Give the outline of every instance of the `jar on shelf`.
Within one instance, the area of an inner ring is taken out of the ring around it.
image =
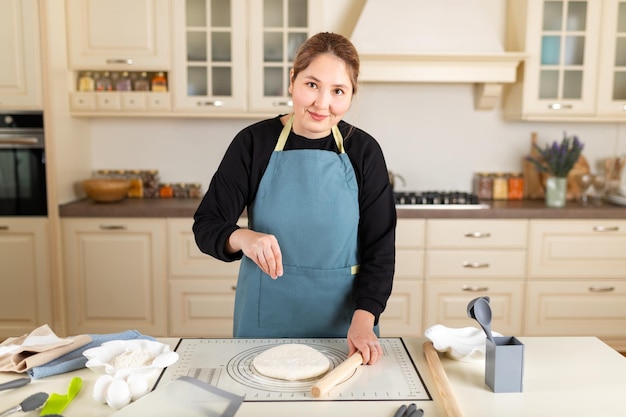
[[[136,91],[149,91],[150,89],[150,81],[146,72],[145,71],[140,74],[138,78],[134,80],[134,84],[133,89]]]
[[[506,174],[502,173],[496,173],[493,179],[493,200],[508,200],[508,179]]]
[[[80,92],[91,92],[95,90],[95,80],[91,71],[85,71],[87,72],[80,73],[78,78],[77,89]]]
[[[521,173],[512,173],[508,179],[508,200],[522,200],[524,197],[524,179]]]
[[[174,197],[172,185],[168,183],[162,183],[159,188],[159,197],[162,198],[172,198]]]
[[[188,189],[188,197],[191,198],[200,198],[201,196],[201,184],[199,183],[190,183]]]
[[[126,180],[128,179],[127,171],[124,169],[117,169],[112,171],[111,172],[111,178],[115,179],[119,179]]]
[[[479,200],[491,200],[493,196],[493,178],[491,174],[483,172],[475,174],[474,188],[474,192],[477,196]]]
[[[102,179],[109,179],[112,177],[111,172],[110,170],[106,169],[101,169],[94,172],[93,171],[92,177]]]
[[[132,86],[130,77],[128,72],[126,71],[125,70],[117,80],[115,86],[115,90],[120,91],[130,91],[132,90]]]
[[[111,78],[110,72],[106,71],[96,79],[95,82],[96,91],[113,91],[113,86]]]
[[[165,75],[164,72],[159,72],[152,78],[151,85],[151,90],[154,92],[168,92],[167,79]]]
[[[143,184],[143,194],[144,198],[159,198],[159,177],[158,170],[144,170],[146,171],[141,171],[141,173]]]

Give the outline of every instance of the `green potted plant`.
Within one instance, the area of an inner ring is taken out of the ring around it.
[[[536,144],[533,146],[537,152],[537,157],[530,156],[526,159],[532,162],[538,171],[544,173],[548,176],[546,182],[546,205],[550,207],[562,207],[565,205],[567,185],[567,176],[578,160],[585,145],[576,136],[568,137],[564,132],[564,136],[560,143],[556,140],[552,144],[548,144],[543,148]]]

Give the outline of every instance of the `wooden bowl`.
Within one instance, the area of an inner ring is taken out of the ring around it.
[[[89,198],[97,202],[114,202],[123,200],[127,195],[130,186],[130,182],[126,180],[116,179],[87,179],[82,182],[83,189]]]

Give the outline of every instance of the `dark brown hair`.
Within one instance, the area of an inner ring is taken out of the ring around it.
[[[354,94],[356,93],[360,62],[357,50],[349,40],[340,34],[325,32],[321,32],[311,37],[300,46],[293,63],[293,81],[301,71],[307,68],[314,59],[320,54],[329,53],[341,59],[345,62],[352,85]]]

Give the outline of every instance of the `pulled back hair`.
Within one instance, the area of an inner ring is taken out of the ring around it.
[[[311,37],[300,46],[293,63],[293,82],[299,73],[308,67],[315,58],[320,55],[326,53],[332,54],[345,62],[350,80],[352,84],[353,94],[356,94],[360,63],[358,53],[353,44],[346,38],[339,34],[325,32],[321,32]]]

